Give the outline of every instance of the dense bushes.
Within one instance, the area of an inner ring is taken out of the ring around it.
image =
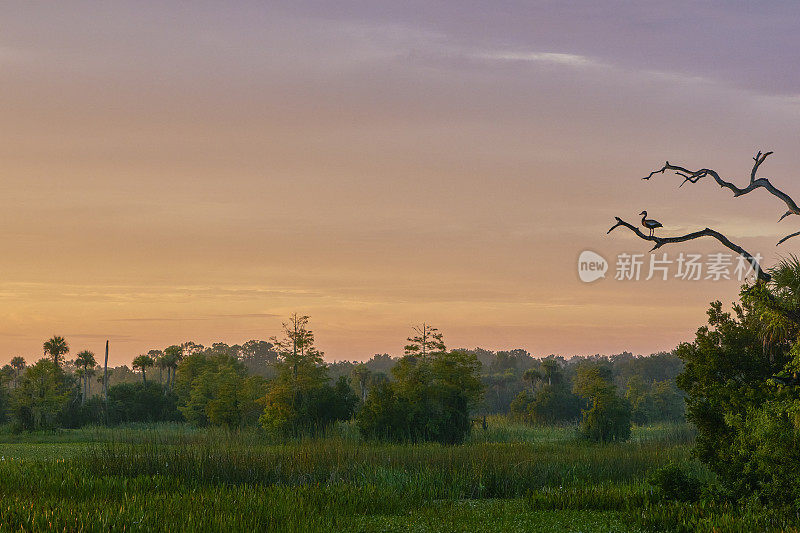
[[[42,359],[27,369],[20,379],[10,398],[10,413],[16,428],[26,430],[49,429],[64,425],[64,415],[69,405],[71,399],[75,400],[76,382],[73,376],[65,373],[61,368],[49,359]]]
[[[312,435],[318,433],[337,420],[346,420],[351,418],[359,399],[342,376],[333,387],[326,380],[296,388],[289,387],[285,381],[272,383],[264,400],[265,408],[259,420],[262,426],[268,431],[285,436],[307,434]]]
[[[245,366],[235,358],[223,353],[195,353],[184,358],[178,365],[174,388],[179,409],[187,421],[197,426],[216,425],[228,427],[236,427],[255,424],[262,409],[259,400],[265,393],[266,387],[264,378],[260,376],[248,376]]]
[[[406,400],[397,396],[393,386],[387,381],[376,385],[371,389],[366,400],[360,408],[357,415],[357,424],[361,434],[369,438],[393,441],[399,442],[410,438],[411,432],[410,406]]]
[[[147,422],[178,421],[183,419],[177,408],[177,398],[173,393],[164,391],[162,387],[155,383],[137,383],[120,384],[110,387],[108,391],[108,419],[110,423],[115,424],[133,422]]]
[[[10,397],[9,392],[5,386],[4,388],[0,382],[0,424],[4,424],[8,422],[9,418],[9,405]]]
[[[657,381],[647,384],[641,375],[633,375],[627,382],[625,396],[631,404],[632,412],[632,421],[638,425],[664,421],[671,422],[679,421],[685,419],[685,404],[683,395],[672,380]]]
[[[612,371],[607,365],[585,364],[578,369],[574,386],[575,392],[590,401],[590,408],[582,411],[581,432],[588,440],[607,442],[612,441],[625,441],[630,437],[631,429],[631,406],[627,400],[618,396],[616,388],[612,381]]]
[[[581,410],[585,403],[577,395],[570,391],[568,385],[565,381],[559,362],[553,358],[547,358],[540,365],[541,371],[530,369],[523,376],[530,385],[530,390],[526,389],[519,393],[510,406],[510,412],[513,417],[529,423],[544,424],[552,424],[576,421],[580,416]]]
[[[315,348],[313,332],[307,328],[308,317],[294,314],[283,326],[285,338],[281,339],[274,338],[274,343],[280,355],[280,360],[276,363],[277,377],[269,383],[266,394],[262,400],[264,408],[259,420],[263,428],[272,433],[283,435],[313,434],[325,429],[333,421],[350,419],[359,399],[344,377],[340,378],[334,387],[329,384],[328,370],[323,361],[322,354]]]
[[[708,312],[708,325],[699,328],[694,341],[680,345],[676,353],[685,361],[684,371],[678,378],[678,385],[688,394],[687,405],[688,417],[697,427],[696,453],[717,473],[724,491],[734,497],[758,497],[765,502],[798,506],[800,502],[800,382],[797,373],[800,362],[800,262],[791,260],[783,262],[771,271],[772,283],[761,282],[743,289],[741,303],[733,305],[733,312],[723,312],[721,302],[713,302]]]
[[[732,494],[741,496],[755,493],[780,500],[800,497],[796,482],[788,481],[782,472],[796,472],[800,467],[797,452],[797,428],[787,409],[791,407],[791,397],[797,397],[792,389],[769,383],[770,377],[783,368],[788,359],[788,342],[779,342],[765,347],[762,335],[763,324],[760,315],[748,301],[734,307],[734,314],[723,312],[720,302],[714,302],[708,312],[709,324],[698,329],[695,342],[680,345],[678,353],[686,363],[684,371],[678,378],[678,383],[688,394],[687,403],[688,417],[698,428],[696,447],[698,457],[719,474],[721,480]],[[781,395],[790,401],[788,405],[780,403]]]
[[[652,471],[648,476],[648,482],[658,489],[659,495],[665,499],[690,502],[698,500],[701,494],[701,484],[699,480],[679,465],[672,463]]]
[[[800,403],[796,386],[792,392],[785,390],[776,393],[776,398],[767,401],[762,405],[748,408],[746,414],[734,423],[738,428],[731,441],[729,454],[730,466],[724,470],[725,477],[738,494],[745,494],[749,491],[755,491],[765,502],[786,502],[800,507]],[[741,468],[737,476],[732,468]]]
[[[27,397],[20,398],[22,391],[14,395],[17,401],[13,416],[17,429],[52,429],[58,427],[74,428],[89,424],[110,424],[115,425],[120,423],[178,421],[184,419],[176,407],[176,398],[174,394],[167,392],[157,383],[120,383],[109,388],[107,409],[102,396],[96,396],[81,404],[75,391],[69,391],[58,402],[46,406],[31,407]]]
[[[400,360],[392,370],[394,381],[382,384],[373,388],[357,416],[357,423],[362,434],[369,438],[418,441],[429,440],[450,444],[462,442],[470,430],[470,411],[479,401],[482,390],[479,374],[480,365],[475,355],[464,351],[436,353],[424,356],[409,355]]]
[[[630,379],[638,376],[648,392],[655,383],[672,383],[683,367],[682,361],[673,353],[663,352],[645,356],[625,352],[609,356],[576,356],[568,358],[560,356],[551,356],[540,359],[523,350],[500,351],[496,352],[479,349],[475,349],[470,352],[475,353],[482,365],[481,376],[486,392],[478,410],[483,413],[492,414],[500,414],[509,412],[511,403],[523,392],[528,392],[529,398],[551,369],[547,366],[557,366],[563,377],[563,383],[570,388],[578,368],[587,362],[607,365],[611,368],[613,381],[620,391],[624,391]],[[660,412],[650,411],[657,417],[642,423],[649,423],[669,420],[660,416]]]
[[[581,433],[589,440],[606,442],[613,441],[624,441],[630,438],[631,430],[630,407],[626,400],[610,393],[606,393],[593,399],[593,406],[584,412],[581,424]]]

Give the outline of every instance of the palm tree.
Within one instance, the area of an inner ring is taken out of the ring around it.
[[[791,255],[778,262],[773,268],[769,269],[771,280],[768,285],[754,285],[749,292],[749,298],[759,304],[760,318],[764,325],[761,336],[765,346],[781,344],[797,337],[800,326],[800,260],[796,255]]]
[[[139,355],[133,360],[132,365],[135,370],[137,368],[141,370],[143,378],[143,383],[147,384],[146,383],[146,368],[152,367],[155,362],[151,356],[147,355]]]
[[[153,366],[159,368],[159,383],[163,383],[163,375],[162,371],[164,367],[162,361],[163,352],[160,350],[151,349],[146,353],[153,361]]]
[[[97,365],[94,354],[91,351],[85,350],[78,353],[76,357],[75,364],[78,368],[83,384],[82,403],[85,403],[89,393],[89,380],[91,375],[94,375],[95,371],[95,366]]]
[[[165,391],[169,384],[169,367],[168,362],[164,355],[162,351],[151,350],[148,354],[154,359],[155,365],[159,370],[159,382],[164,385]],[[167,380],[165,384],[164,382],[163,374],[165,369],[167,372]],[[155,355],[156,351],[158,355]]]
[[[64,337],[60,336],[54,336],[43,344],[44,355],[51,358],[56,366],[60,368],[63,361],[63,356],[69,352],[69,347]]]
[[[14,384],[14,388],[17,387],[22,370],[25,370],[26,364],[24,358],[20,356],[15,356],[17,357],[12,358],[10,362],[11,367],[15,370]]]
[[[523,376],[523,380],[530,386],[531,392],[533,392],[535,387],[534,386],[538,381],[542,379],[542,374],[538,370],[534,369],[529,369],[524,372]]]
[[[553,382],[560,383],[560,369],[559,365],[557,361],[551,358],[547,358],[541,361],[541,367],[543,375],[543,379],[547,379],[548,385],[553,385]]]
[[[183,348],[177,345],[173,345],[164,349],[163,363],[167,370],[167,381],[170,391],[173,387],[176,369],[183,356]]]

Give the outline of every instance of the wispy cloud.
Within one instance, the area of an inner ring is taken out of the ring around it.
[[[301,297],[320,297],[320,292],[302,288],[280,287],[236,286],[177,286],[96,284],[62,284],[39,282],[0,282],[0,300],[22,300],[45,295],[50,301],[79,298],[85,301],[91,300],[100,301],[151,301],[155,300],[164,301],[189,297],[220,298],[245,298],[258,297],[262,298]]]
[[[88,340],[109,339],[111,338],[118,341],[135,339],[135,337],[129,335],[111,334],[102,334],[71,333],[64,335],[69,339],[83,339]]]
[[[498,51],[476,53],[473,57],[490,60],[513,62],[512,61],[546,63],[575,67],[598,67],[607,65],[586,56],[576,54],[555,52],[522,52]]]
[[[475,60],[508,63],[526,63],[588,71],[603,72],[619,77],[621,83],[629,83],[633,80],[650,81],[674,85],[701,87],[709,87],[718,91],[743,93],[755,98],[765,99],[774,104],[795,111],[800,107],[800,95],[794,94],[774,96],[768,92],[742,88],[730,83],[716,78],[687,72],[646,68],[638,68],[585,55],[564,52],[505,50],[495,50],[463,51],[464,55]]]
[[[259,318],[273,318],[281,315],[270,313],[243,313],[241,314],[215,314],[186,317],[136,317],[124,318],[108,319],[108,321],[117,322],[153,322],[176,321],[198,321],[224,319],[236,319]]]
[[[585,55],[571,53],[544,51],[484,50],[468,54],[475,59],[502,62],[512,62],[546,64],[568,68],[601,70],[620,74],[636,76],[659,81],[675,83],[714,83],[711,79],[701,76],[671,71],[651,69],[639,69],[620,65],[613,62],[609,62]]]

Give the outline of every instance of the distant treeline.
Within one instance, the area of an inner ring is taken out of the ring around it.
[[[189,342],[141,354],[128,365],[109,368],[106,393],[103,372],[92,352],[82,351],[68,361],[69,346],[63,337],[53,337],[43,345],[47,356],[30,366],[19,356],[0,369],[0,422],[10,422],[16,430],[134,422],[185,421],[196,426],[217,425],[232,427],[259,425],[268,431],[286,435],[320,431],[334,421],[354,418],[366,437],[399,440],[435,440],[458,443],[469,431],[473,420],[487,414],[507,414],[523,422],[533,424],[572,423],[583,420],[585,427],[593,416],[618,416],[623,426],[683,418],[683,397],[673,382],[683,365],[676,356],[665,352],[643,357],[627,353],[611,356],[537,358],[522,349],[494,352],[481,349],[446,350],[440,332],[426,324],[416,327],[402,358],[378,353],[365,362],[347,361],[324,363],[306,318],[293,315],[284,326],[283,337],[250,341],[238,346],[218,342],[208,347]],[[624,438],[627,431],[612,435],[599,435],[598,439]]]
[[[640,425],[662,421],[684,420],[684,395],[675,384],[675,379],[683,369],[683,362],[673,353],[661,352],[646,356],[626,352],[609,356],[603,355],[563,357],[559,356],[535,357],[525,350],[519,349],[496,352],[478,348],[457,350],[475,355],[481,365],[480,378],[484,392],[475,414],[510,414],[522,420],[534,423],[574,422],[580,418],[582,409],[586,408],[586,401],[573,392],[578,369],[599,366],[607,368],[613,384],[631,403],[633,422]],[[382,354],[377,354],[364,363],[343,361],[329,364],[329,371],[333,377],[350,376],[360,368],[366,370],[373,380],[391,379],[391,370],[400,358]]]

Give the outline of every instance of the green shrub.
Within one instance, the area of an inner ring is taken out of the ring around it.
[[[613,383],[611,368],[604,364],[599,365],[588,363],[578,369],[574,386],[575,392],[590,401],[590,408],[583,411],[581,426],[581,433],[586,439],[600,442],[625,441],[629,439],[631,434],[631,406],[629,401],[618,396],[616,387]]]
[[[549,425],[575,421],[579,419],[581,414],[581,407],[585,404],[578,396],[570,392],[568,388],[561,384],[555,385],[543,384],[533,393],[526,390],[521,391],[510,404],[510,413],[512,417],[525,422],[533,424]]]
[[[652,471],[648,476],[648,482],[658,489],[660,495],[665,499],[689,502],[697,501],[700,497],[701,493],[701,483],[697,478],[689,474],[677,464],[672,463]]]
[[[179,421],[183,419],[176,405],[177,399],[174,393],[164,391],[161,385],[152,382],[144,383],[137,382],[135,383],[124,383],[112,386],[108,390],[108,421],[113,424],[137,422],[148,422]],[[94,398],[99,402],[99,397]]]
[[[480,364],[474,354],[463,351],[434,353],[426,356],[409,355],[400,360],[392,370],[395,380],[373,388],[359,412],[357,422],[360,431],[367,438],[401,441],[432,441],[455,445],[464,441],[471,429],[470,411],[479,401],[482,390],[479,374]]]
[[[734,304],[733,313],[723,312],[721,302],[713,302],[708,312],[708,325],[699,328],[694,342],[681,344],[675,352],[685,361],[684,372],[677,377],[678,384],[687,394],[687,418],[697,427],[696,455],[718,475],[723,490],[735,499],[757,497],[764,503],[797,506],[800,499],[800,389],[790,378],[774,379],[794,370],[793,357],[800,355],[800,342],[796,328],[767,341],[767,335],[777,335],[775,328],[781,324],[780,318],[771,307],[773,300],[790,294],[759,285],[742,290],[742,304]]]
[[[35,364],[26,368],[17,386],[12,392],[10,402],[12,423],[16,429],[24,430],[52,429],[61,425],[63,415],[69,406],[71,399],[75,400],[76,382],[73,376],[65,373],[60,367],[48,359],[41,359]]]

